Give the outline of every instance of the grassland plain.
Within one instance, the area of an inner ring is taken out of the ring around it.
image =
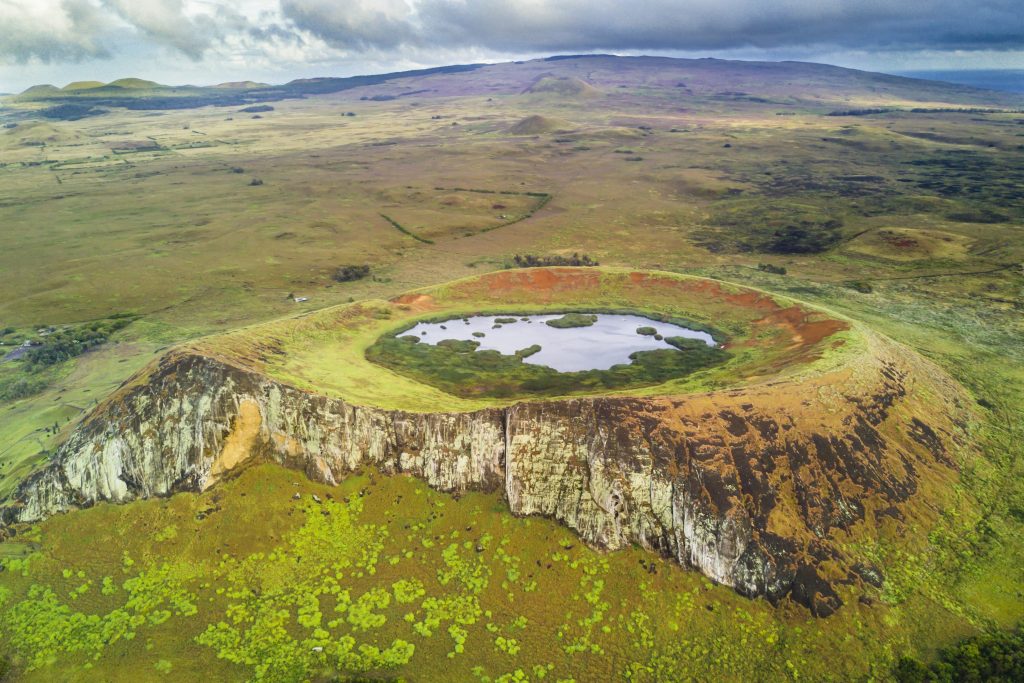
[[[258,120],[224,107],[151,112],[118,109],[78,121],[43,121],[21,105],[0,111],[16,127],[0,129],[0,325],[32,338],[40,328],[87,322],[125,311],[143,315],[101,347],[54,368],[37,393],[0,405],[0,495],[42,462],[77,416],[170,344],[337,303],[373,299],[504,266],[516,253],[588,254],[604,264],[705,275],[777,292],[837,311],[913,347],[956,376],[980,401],[986,458],[961,471],[956,496],[934,527],[919,529],[908,547],[871,547],[888,580],[872,605],[850,604],[828,620],[811,620],[798,607],[775,609],[708,585],[697,575],[658,562],[656,575],[639,570],[651,557],[632,551],[601,556],[583,548],[559,549],[569,534],[538,520],[507,519],[494,499],[451,500],[403,479],[375,478],[357,522],[389,529],[385,559],[413,551],[424,590],[440,600],[448,566],[438,536],[466,542],[473,510],[522,566],[554,573],[542,600],[520,598],[511,609],[499,587],[505,564],[485,549],[492,616],[424,637],[404,626],[391,581],[353,583],[351,600],[379,587],[391,591],[388,616],[372,641],[384,649],[399,639],[417,646],[412,661],[392,674],[422,681],[449,671],[540,678],[530,666],[555,664],[551,679],[621,677],[632,663],[679,661],[679,676],[772,680],[795,673],[806,679],[886,679],[890,663],[906,652],[932,658],[937,647],[981,630],[1010,625],[1023,616],[1021,415],[1024,408],[1022,125],[1020,113],[948,111],[973,107],[1013,110],[1021,103],[976,91],[822,68],[590,58],[487,67],[462,74],[438,74],[276,104]],[[242,680],[255,677],[254,665],[230,661],[255,643],[293,654],[312,678],[323,662],[308,660],[294,602],[289,625],[262,622],[275,636],[195,641],[208,625],[222,621],[243,580],[227,570],[256,552],[290,554],[309,511],[292,501],[294,476],[266,467],[247,473],[212,493],[78,512],[50,520],[0,547],[18,560],[3,573],[5,641],[20,679],[138,680],[158,674],[186,681],[190,671]],[[446,506],[427,533],[418,507],[395,529],[375,500],[376,491]],[[95,647],[94,626],[74,613],[138,623],[136,638]],[[524,92],[544,73],[583,79],[599,93]],[[513,136],[509,129],[532,114],[572,122],[572,131]],[[530,195],[489,196],[439,187],[546,193],[552,198],[526,219],[488,231],[534,209]],[[330,278],[339,264],[371,264],[373,277],[341,285]],[[302,481],[298,491],[353,499],[368,481],[359,479],[330,491]],[[587,625],[606,657],[565,652]],[[603,567],[605,586],[593,606],[586,599],[596,585],[580,567]],[[388,215],[435,243],[421,243],[395,230],[380,214]],[[78,650],[44,645],[58,624]],[[662,597],[692,595],[694,609],[667,607]],[[425,89],[434,91],[385,102],[359,99]],[[163,562],[185,592],[170,595]],[[756,270],[764,262],[786,267],[785,277]],[[448,660],[461,630],[467,630],[464,652]],[[31,372],[19,361],[6,361],[3,372]],[[522,633],[509,625],[519,615],[529,619]],[[551,558],[570,551],[578,567]]]

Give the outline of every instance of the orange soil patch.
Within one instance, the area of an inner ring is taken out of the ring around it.
[[[496,272],[480,278],[492,293],[504,293],[516,291],[536,292],[538,293],[592,287],[596,287],[600,280],[600,274],[588,272],[578,269],[543,268]]]
[[[408,307],[409,310],[420,312],[432,310],[436,308],[435,300],[433,296],[422,294],[405,294],[392,299],[391,302],[395,304]]]
[[[262,419],[259,407],[254,401],[248,400],[242,402],[239,407],[239,411],[232,424],[232,431],[228,434],[221,451],[212,464],[207,488],[215,483],[221,476],[235,468],[252,454],[254,445],[262,424]]]
[[[822,318],[815,320],[810,320],[811,316],[818,317],[811,314],[797,306],[792,306],[787,308],[781,308],[765,317],[754,322],[755,325],[761,325],[786,328],[792,330],[794,341],[806,345],[813,345],[837,332],[849,329],[849,325],[844,321],[828,318]]]

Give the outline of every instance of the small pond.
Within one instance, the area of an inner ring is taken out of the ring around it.
[[[606,370],[616,365],[632,363],[630,355],[636,352],[676,348],[668,340],[677,337],[700,340],[710,347],[719,346],[709,333],[636,315],[599,313],[595,314],[552,314],[523,316],[503,315],[476,316],[445,321],[420,323],[400,335],[418,337],[421,342],[434,345],[443,340],[463,340],[479,342],[478,350],[493,350],[505,355],[515,355],[518,350],[525,363],[548,367],[560,372],[574,372],[590,370]]]

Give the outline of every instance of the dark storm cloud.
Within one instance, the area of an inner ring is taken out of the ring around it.
[[[849,48],[924,49],[1016,49],[1024,45],[1024,12],[1020,0],[984,0],[972,3],[949,0],[636,0],[422,0],[418,2],[357,0],[281,0],[282,13],[300,29],[316,35],[333,46],[350,50],[391,49],[402,46],[475,47],[508,52],[553,52],[583,50],[700,50],[745,48],[786,48],[827,45]]]
[[[357,51],[376,49],[388,50],[407,45],[418,45],[423,41],[415,23],[417,18],[411,7],[402,0],[346,0],[342,2],[332,2],[328,0],[281,0],[281,12],[297,28],[319,37],[334,46]]]

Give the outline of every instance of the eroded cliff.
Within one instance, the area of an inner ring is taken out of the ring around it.
[[[843,553],[842,539],[853,527],[870,531],[882,516],[900,520],[918,513],[906,504],[923,484],[955,477],[953,453],[963,442],[961,427],[949,416],[962,409],[959,390],[935,368],[881,338],[870,337],[871,353],[813,379],[780,381],[734,390],[675,397],[600,397],[530,402],[466,412],[415,413],[361,406],[294,387],[243,366],[191,351],[175,351],[102,404],[70,435],[49,466],[25,481],[3,513],[6,523],[35,521],[51,514],[104,501],[117,502],[207,488],[250,459],[269,459],[330,484],[365,466],[422,477],[431,487],[457,494],[470,489],[502,492],[514,514],[554,516],[589,543],[612,550],[636,543],[692,567],[746,595],[780,599],[788,594],[822,616],[840,606],[836,582],[879,581],[878,570],[861,567]]]

